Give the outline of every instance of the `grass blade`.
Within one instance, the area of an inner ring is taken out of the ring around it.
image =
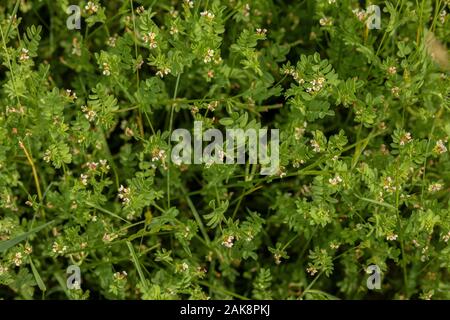
[[[0,253],[5,251],[14,246],[22,241],[26,240],[29,236],[37,232],[54,223],[54,220],[35,228],[18,236],[14,238],[0,243]]]

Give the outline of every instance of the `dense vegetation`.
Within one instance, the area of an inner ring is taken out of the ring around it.
[[[0,8],[0,299],[245,299],[415,299],[450,299],[450,172],[449,145],[450,125],[448,41],[450,1],[438,0],[358,1],[340,0],[279,1],[275,0],[160,0],[100,1],[2,0]],[[192,129],[195,121],[203,121],[203,128],[280,129],[279,166],[275,175],[260,175],[260,164],[182,164],[171,162],[171,133],[178,128]],[[367,289],[368,265],[376,265],[381,271],[381,289]],[[380,29],[369,27],[373,12],[365,11],[372,4],[381,8]],[[67,267],[79,266],[81,281],[67,287]],[[68,11],[69,5],[78,5],[81,12],[80,29],[76,29],[76,8]]]

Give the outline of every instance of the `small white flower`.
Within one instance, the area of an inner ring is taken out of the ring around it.
[[[179,31],[177,27],[175,26],[171,26],[170,31],[169,31],[171,35],[178,34]]]
[[[21,252],[17,252],[14,256],[13,261],[14,263],[17,267],[21,265],[23,261],[22,260],[22,254]]]
[[[342,182],[342,178],[340,176],[336,175],[334,178],[330,178],[329,181],[330,184],[334,186],[335,186],[340,183]]]
[[[215,110],[217,107],[219,103],[218,101],[214,101],[210,103],[207,106],[208,110],[212,111],[216,111]]]
[[[446,19],[447,13],[445,9],[439,14],[439,19],[442,24],[444,24]]]
[[[199,112],[199,108],[197,106],[193,106],[191,109],[192,116],[193,115],[194,115],[198,113]]]
[[[204,58],[204,62],[205,64],[211,62],[213,57],[214,57],[214,50],[212,49],[208,49],[206,54]]]
[[[397,73],[397,68],[394,66],[390,66],[388,69],[388,73],[391,75],[393,75]]]
[[[203,17],[205,17],[209,19],[214,19],[215,16],[214,13],[213,13],[209,11],[206,10],[202,12],[199,14]]]
[[[316,140],[315,139],[311,139],[310,142],[311,146],[313,147],[313,151],[317,153],[321,152],[321,150],[320,146]]]
[[[386,238],[387,240],[391,241],[395,241],[398,237],[398,235],[396,234],[391,233],[387,235]]]
[[[150,49],[154,49],[157,48],[156,35],[157,34],[153,32],[149,32],[149,33],[144,35],[143,38],[143,40],[144,42],[149,44]]]
[[[443,236],[444,243],[445,241],[447,243],[450,239],[450,230],[448,233]]]
[[[333,23],[333,19],[330,17],[324,17],[320,19],[319,22],[321,26],[331,26]]]
[[[156,75],[161,77],[162,78],[166,75],[168,75],[171,71],[171,69],[165,67],[161,69],[156,72]]]
[[[24,250],[25,254],[29,255],[31,254],[33,250],[31,246],[28,244],[26,244]]]
[[[312,276],[314,276],[318,271],[316,268],[311,266],[312,267],[309,267],[305,270]]]
[[[113,275],[116,280],[122,280],[126,278],[127,276],[127,272],[125,271],[121,271],[123,272],[117,272],[113,274],[115,275]]]
[[[96,162],[87,162],[86,165],[89,169],[90,170],[95,171],[97,169],[98,165],[98,163]]]
[[[330,242],[330,248],[336,250],[340,247],[340,245],[336,243],[332,242],[331,244]]]
[[[4,266],[0,264],[0,276],[7,272],[8,271],[8,267]]]
[[[164,161],[166,158],[165,150],[157,148],[155,148],[152,152],[152,160],[153,162],[158,161]]]
[[[21,62],[26,61],[30,59],[29,52],[29,50],[25,48],[22,48],[19,58],[19,62],[20,60]]]
[[[97,12],[98,10],[98,6],[94,3],[91,1],[89,1],[85,7],[85,9],[89,14],[93,14]]]
[[[104,63],[102,64],[103,68],[103,75],[108,76],[112,75],[111,74],[110,69],[110,67],[108,63]]]
[[[121,184],[118,190],[119,193],[118,194],[119,199],[125,204],[128,204],[130,201],[130,188],[126,188],[122,185]]]
[[[257,34],[260,35],[265,36],[267,33],[267,29],[257,28],[256,31]]]
[[[188,5],[189,8],[193,8],[194,6],[194,1],[190,0],[184,0],[184,2],[187,6]]]
[[[113,233],[105,233],[102,238],[103,241],[106,242],[110,242],[117,238],[118,236],[117,234]]]
[[[447,148],[444,143],[443,140],[438,140],[436,143],[435,148],[434,146],[434,151],[439,154],[443,154],[443,153],[447,152]]]
[[[186,262],[183,262],[181,266],[182,271],[184,271],[188,270],[189,266]]]
[[[295,132],[294,136],[296,140],[299,140],[304,134],[306,130],[306,121],[303,127],[297,127],[293,130],[295,130]]]
[[[439,183],[435,183],[430,185],[429,184],[428,191],[431,192],[436,192],[442,190],[443,186],[443,185]]]
[[[352,11],[358,19],[360,21],[364,21],[366,18],[366,14],[365,10],[354,9],[353,11],[352,9]]]
[[[47,149],[44,154],[43,160],[48,163],[50,162],[51,158],[51,151],[48,149]]]
[[[109,163],[108,165],[107,160],[103,159],[101,160],[99,160],[101,167],[106,170],[109,170],[110,168]]]
[[[222,243],[222,245],[228,248],[232,248],[234,244],[234,239],[235,239],[233,235],[230,235],[226,237]]]
[[[400,88],[396,86],[397,87],[393,87],[391,90],[391,93],[395,96],[393,97],[397,97],[397,99],[400,95]]]
[[[140,7],[136,8],[136,12],[137,14],[141,14],[144,13],[145,9],[143,6],[138,6]]]
[[[75,92],[70,89],[67,89],[66,92],[66,94],[70,99],[75,100],[77,99],[77,96]]]
[[[403,146],[406,144],[411,142],[412,140],[411,134],[410,132],[406,132],[400,139],[399,143],[402,147]]]
[[[393,185],[394,183],[393,179],[389,176],[385,178],[383,182],[383,189],[386,191],[391,192],[395,192],[397,189],[397,187]]]
[[[107,45],[111,47],[115,47],[116,46],[117,36],[115,35],[116,36],[109,37],[107,43]]]
[[[80,176],[81,182],[85,187],[88,183],[88,179],[87,181],[88,178],[88,175],[84,174],[81,174]]]
[[[16,267],[20,267],[20,266],[22,263],[22,254],[21,252],[17,252],[14,256],[13,261],[16,266]]]
[[[243,14],[246,18],[247,17],[250,15],[250,6],[247,2],[247,5],[246,3],[244,7]]]
[[[54,242],[52,246],[52,250],[53,252],[59,254],[63,254],[66,250],[67,252],[67,246],[62,246],[59,244],[60,243]]]

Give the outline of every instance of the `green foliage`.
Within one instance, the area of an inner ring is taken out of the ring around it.
[[[368,29],[365,21],[369,18],[357,1],[188,0],[75,1],[81,8],[81,30],[66,29],[68,1],[3,0],[0,7],[0,298],[13,299],[244,299],[360,299],[376,297],[387,299],[450,299],[450,160],[448,138],[450,134],[449,31],[449,1],[392,1],[370,1],[382,8],[381,29]],[[171,132],[180,127],[192,132],[194,121],[203,121],[203,129],[280,129],[280,163],[274,176],[259,175],[260,164],[179,164],[171,161]],[[382,270],[382,290],[371,291],[366,287],[367,267],[373,263]],[[68,290],[66,269],[71,265],[81,267],[81,287]]]

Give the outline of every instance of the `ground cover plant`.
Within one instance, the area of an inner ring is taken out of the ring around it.
[[[450,298],[450,245],[449,72],[448,47],[450,2],[442,0],[378,1],[320,0],[285,1],[267,0],[160,0],[98,1],[2,0],[0,10],[0,298],[9,299],[444,299]],[[260,175],[260,164],[180,163],[171,160],[173,130],[194,128],[194,121],[201,121],[204,129],[279,129],[279,163],[272,175]],[[368,285],[373,270],[380,278],[379,288]]]

